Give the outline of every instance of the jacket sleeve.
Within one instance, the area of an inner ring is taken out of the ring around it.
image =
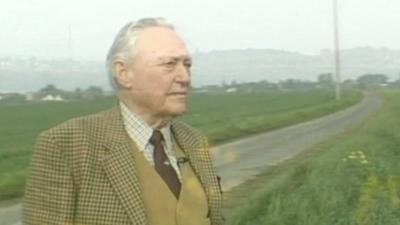
[[[31,162],[29,175],[25,189],[22,217],[23,224],[29,225],[58,224],[66,225],[73,224],[74,212],[74,203],[75,195],[71,169],[68,161],[60,148],[49,133],[45,133],[40,136]]]

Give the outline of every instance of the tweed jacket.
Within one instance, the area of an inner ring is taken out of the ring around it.
[[[23,223],[29,225],[43,225],[47,224],[68,225],[115,225],[147,225],[146,211],[142,197],[142,189],[136,174],[131,142],[124,128],[122,116],[119,107],[114,107],[113,109],[84,117],[73,119],[44,132],[40,135],[38,143],[32,159],[30,171],[26,187],[23,208]],[[198,131],[181,122],[173,121],[171,127],[172,132],[178,144],[187,156],[205,191],[208,199],[210,220],[212,225],[224,224],[221,213],[221,192],[206,140]]]

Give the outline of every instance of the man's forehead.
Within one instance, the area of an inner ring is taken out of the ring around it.
[[[187,47],[183,40],[175,31],[168,28],[158,27],[144,29],[138,38],[136,49],[140,55],[141,53],[153,58],[185,58],[190,57]]]
[[[171,48],[186,48],[186,45],[183,39],[179,36],[177,32],[168,28],[160,27],[155,27],[151,28],[147,28],[142,31],[139,35],[137,40],[137,44],[139,48],[145,48],[150,50],[163,48],[162,49],[170,47]]]

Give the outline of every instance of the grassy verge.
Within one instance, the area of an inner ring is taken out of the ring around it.
[[[297,92],[280,92],[261,95],[241,95],[237,94],[223,95],[193,95],[189,107],[190,111],[181,119],[204,131],[211,139],[214,144],[251,134],[269,130],[303,121],[342,109],[359,101],[361,97],[360,92],[352,91],[344,93],[343,100],[339,103],[335,101],[332,93],[322,90],[317,91]],[[70,118],[93,113],[110,107],[116,104],[116,100],[112,98],[105,98],[94,101],[80,102],[32,104],[28,105],[16,105],[0,106],[0,200],[14,198],[22,196],[29,161],[35,145],[35,139],[40,132]]]
[[[194,96],[192,103],[188,108],[192,110],[186,114],[182,119],[197,128],[202,129],[210,139],[212,143],[217,144],[250,135],[275,129],[316,118],[345,108],[358,102],[362,96],[360,92],[356,91],[348,91],[344,92],[342,101],[335,101],[333,92],[325,90],[304,91],[278,92],[260,95],[245,95],[241,94],[231,95],[219,95],[206,97],[202,96]]]
[[[296,158],[268,171],[253,180],[234,189],[227,194],[226,207],[227,224],[233,225],[256,225],[260,224],[277,225],[319,225],[323,224],[348,225],[400,225],[400,116],[400,91],[386,91],[385,96],[385,104],[381,111],[354,132],[339,136],[335,139],[319,145]]]

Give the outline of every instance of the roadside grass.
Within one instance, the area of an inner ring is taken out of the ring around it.
[[[212,143],[217,144],[250,135],[275,129],[316,118],[345,108],[358,102],[362,96],[361,92],[357,91],[345,91],[342,101],[334,101],[335,96],[333,92],[324,90],[308,91],[274,92],[261,95],[238,94],[230,95],[218,95],[206,97],[204,95],[194,96],[189,107],[190,111],[181,119],[193,126],[202,130],[209,138]]]
[[[385,104],[381,110],[357,129],[321,144],[295,158],[276,167],[248,182],[230,191],[226,196],[226,206],[225,211],[228,225],[294,225],[396,225],[400,224],[400,103],[400,91],[384,91]]]
[[[343,100],[339,103],[334,100],[333,94],[325,90],[312,91],[278,92],[261,95],[240,94],[218,95],[193,95],[189,103],[189,112],[181,119],[200,129],[210,137],[211,142],[215,144],[252,134],[277,128],[311,119],[342,109],[357,102],[362,98],[359,91],[349,91],[344,94]],[[50,103],[15,105],[0,105],[0,200],[16,198],[22,196],[29,163],[35,145],[35,141],[39,133],[59,123],[71,118],[85,115],[103,110],[116,105],[116,100],[113,96],[92,101],[60,103]]]

